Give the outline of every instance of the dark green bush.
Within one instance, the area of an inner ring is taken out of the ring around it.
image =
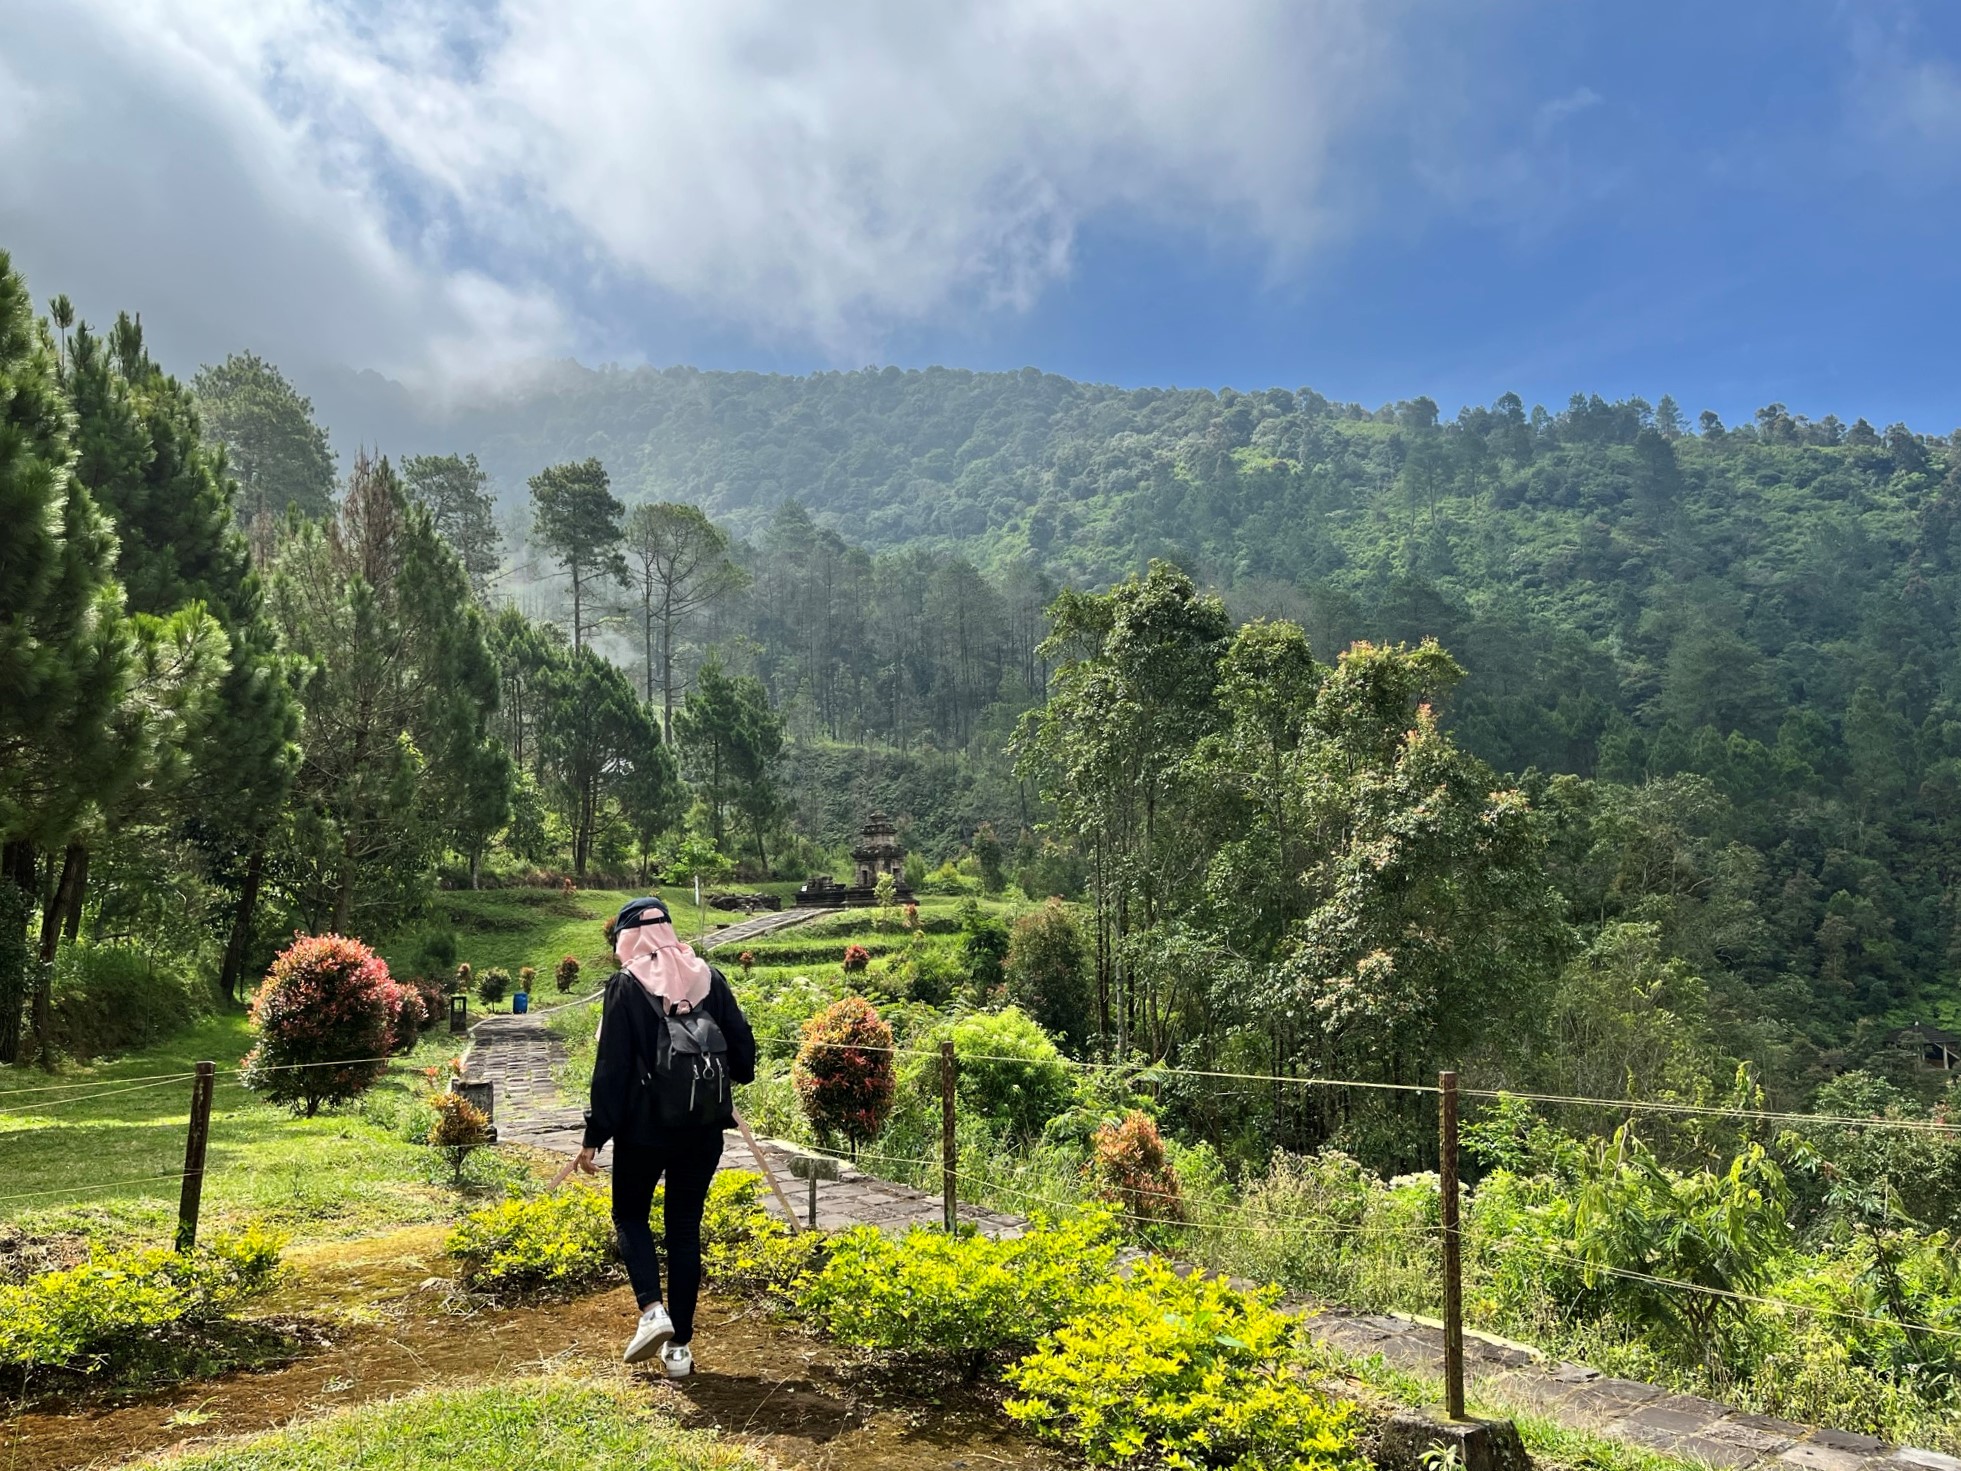
[[[180,972],[166,964],[155,964],[137,948],[77,941],[63,946],[57,957],[53,987],[52,1042],[58,1050],[79,1059],[139,1049],[173,1033],[210,1008],[207,998],[199,995]]]

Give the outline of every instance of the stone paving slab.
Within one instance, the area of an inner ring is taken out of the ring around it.
[[[1546,1360],[1527,1346],[1466,1334],[1466,1381],[1491,1402],[1517,1405],[1561,1424],[1736,1471],[1961,1471],[1961,1459],[1929,1450],[1887,1447],[1873,1437],[1804,1425],[1731,1409],[1717,1402],[1603,1374],[1585,1365]],[[582,1113],[562,1100],[552,1077],[563,1050],[540,1017],[500,1015],[485,1018],[473,1031],[465,1076],[496,1084],[494,1104],[500,1139],[571,1155],[581,1147]],[[1440,1378],[1444,1349],[1440,1327],[1399,1315],[1358,1313],[1298,1299],[1286,1305],[1303,1313],[1309,1335],[1339,1351],[1358,1356],[1377,1354],[1402,1369]],[[941,1223],[943,1206],[939,1195],[875,1177],[840,1159],[838,1179],[818,1184],[817,1224],[828,1231],[869,1224],[888,1230]],[[809,1187],[790,1177],[788,1161],[802,1150],[778,1140],[759,1140],[759,1146],[790,1199],[797,1224],[804,1223]],[[961,1205],[961,1219],[995,1238],[1018,1236],[1027,1222],[1013,1213]],[[724,1167],[749,1170],[754,1162],[739,1132],[725,1136]],[[760,916],[778,929],[814,916],[812,910]],[[744,925],[709,936],[711,945],[739,942]],[[780,1217],[781,1206],[766,1190],[765,1207]]]

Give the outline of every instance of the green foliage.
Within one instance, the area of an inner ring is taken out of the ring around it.
[[[1081,1056],[1096,1028],[1095,1003],[1084,936],[1071,911],[1058,900],[1052,899],[1016,920],[1001,969],[1009,998],[1075,1055]],[[996,937],[984,930],[970,933],[970,954],[983,974]]]
[[[674,736],[688,774],[696,782],[716,845],[723,844],[737,818],[748,825],[758,864],[765,875],[770,865],[764,839],[777,815],[780,799],[775,773],[784,748],[784,726],[760,680],[730,676],[714,658],[701,666],[683,707],[673,715]]]
[[[65,1056],[84,1059],[131,1051],[160,1040],[210,1010],[211,997],[199,994],[167,960],[161,962],[131,946],[80,941],[63,947],[57,957],[53,985],[53,1043]]]
[[[458,1264],[460,1278],[470,1289],[504,1297],[575,1293],[595,1285],[616,1270],[617,1248],[607,1195],[597,1188],[576,1182],[561,1190],[529,1199],[513,1199],[467,1214],[450,1232],[444,1249]]]
[[[479,998],[489,1007],[493,1008],[510,994],[511,978],[509,972],[500,967],[489,967],[478,973],[476,987]]]
[[[1720,1175],[1705,1170],[1682,1174],[1666,1169],[1626,1125],[1597,1145],[1572,1212],[1573,1247],[1588,1285],[1605,1293],[1631,1319],[1704,1356],[1712,1366],[1721,1363],[1720,1333],[1742,1312],[1740,1303],[1725,1294],[1759,1294],[1771,1278],[1779,1251],[1787,1245],[1786,1213],[1790,1196],[1781,1171],[1760,1146],[1748,1145]],[[1644,1281],[1643,1274],[1708,1290],[1685,1291]]]
[[[717,1291],[764,1294],[787,1299],[819,1267],[826,1240],[820,1233],[797,1230],[762,1208],[762,1177],[746,1171],[722,1170],[713,1179],[703,1215],[702,1228],[704,1275]],[[652,1217],[659,1233],[661,1191]]]
[[[984,1003],[1003,987],[1005,979],[1004,969],[1010,946],[1010,933],[1007,925],[972,900],[961,906],[961,954],[972,996]]]
[[[1057,1224],[1036,1223],[1020,1238],[1000,1241],[915,1227],[896,1240],[874,1227],[859,1227],[833,1238],[823,1270],[798,1293],[798,1307],[826,1332],[851,1346],[949,1361],[972,1375],[993,1356],[1024,1349],[1074,1315],[1115,1263],[1116,1233],[1108,1216],[1089,1211]]]
[[[249,352],[232,354],[221,365],[201,367],[192,385],[207,432],[225,448],[227,467],[241,485],[240,516],[245,522],[282,519],[290,508],[316,520],[329,513],[334,495],[335,457],[325,430],[314,421],[312,403],[293,388],[276,366]]]
[[[1019,1009],[1011,1006],[998,1012],[972,1013],[962,1017],[935,1036],[953,1041],[956,1056],[958,1105],[962,1111],[983,1118],[1007,1140],[1025,1143],[1039,1138],[1046,1123],[1066,1110],[1074,1099],[1073,1075],[1050,1037]]]
[[[1182,1278],[1162,1262],[1147,1258],[1123,1281],[1105,1284],[1092,1294],[1085,1307],[1007,1373],[1018,1395],[1005,1404],[1011,1417],[1078,1451],[1092,1465],[1154,1464],[1184,1469],[1225,1468],[1238,1471],[1360,1471],[1360,1419],[1351,1405],[1332,1403],[1311,1384],[1315,1359],[1303,1349],[1299,1325],[1272,1307],[1272,1295],[1241,1292],[1218,1279]]]
[[[19,1284],[0,1284],[0,1369],[17,1373],[41,1369],[116,1372],[155,1348],[159,1340],[173,1332],[201,1327],[227,1316],[275,1284],[285,1237],[250,1227],[235,1234],[219,1236],[195,1251],[98,1252],[82,1265],[36,1275]]]
[[[424,509],[409,502],[388,462],[360,458],[354,467],[345,497],[326,527],[304,525],[279,545],[268,604],[287,645],[309,668],[302,691],[307,733],[287,854],[289,885],[309,913],[330,915],[334,930],[386,930],[420,912],[432,883],[434,866],[446,841],[474,854],[509,814],[510,764],[491,731],[499,677],[463,567],[435,532]]]
[[[408,456],[402,463],[402,477],[409,496],[428,510],[435,530],[457,555],[479,599],[485,598],[489,582],[501,565],[501,537],[496,524],[494,499],[489,491],[489,479],[474,454],[459,456],[453,454]]]

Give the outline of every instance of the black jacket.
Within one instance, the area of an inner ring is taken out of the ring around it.
[[[655,1055],[660,1022],[655,1004],[632,975],[622,969],[609,978],[604,994],[601,1024],[583,1140],[585,1148],[599,1149],[611,1138],[633,1144],[655,1144],[660,1140],[640,1137],[633,1122],[632,1091]],[[701,1009],[718,1024],[727,1041],[729,1073],[734,1084],[754,1081],[757,1053],[754,1035],[722,973],[714,969],[710,989]],[[716,1127],[733,1127],[733,1109]]]

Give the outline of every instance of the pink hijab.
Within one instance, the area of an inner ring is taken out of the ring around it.
[[[625,928],[616,933],[615,953],[623,968],[634,976],[659,1009],[692,1011],[708,996],[712,975],[711,966],[677,935],[670,921]]]

